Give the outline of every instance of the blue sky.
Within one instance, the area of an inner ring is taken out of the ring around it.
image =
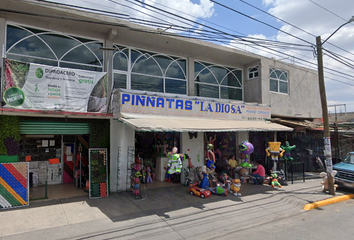
[[[147,4],[167,10],[173,11],[177,14],[211,27],[236,35],[251,36],[261,40],[274,40],[289,43],[294,43],[306,45],[306,51],[291,49],[277,49],[277,54],[265,49],[255,48],[252,44],[247,46],[239,44],[235,45],[235,41],[224,42],[223,45],[228,45],[277,59],[285,59],[279,52],[293,56],[285,60],[295,64],[303,65],[310,68],[316,69],[316,59],[310,45],[315,44],[315,36],[321,36],[324,40],[339,27],[354,15],[354,0],[226,0],[218,0],[214,2],[209,0],[144,0],[140,1],[132,0],[55,0],[59,2],[128,14],[130,17],[181,25],[180,21],[148,10]],[[324,57],[325,73],[328,105],[346,104],[347,111],[354,111],[354,100],[353,96],[354,84],[354,22],[343,26],[323,47],[338,55],[349,67],[332,58],[326,53]],[[264,12],[271,14],[287,22],[280,21]],[[344,111],[344,107],[337,107],[337,111]],[[205,27],[199,26],[199,30],[205,30]],[[221,6],[217,3],[225,5],[230,9]],[[335,108],[328,108],[332,113]],[[261,21],[271,26],[257,22]],[[288,34],[298,37],[296,39]],[[254,7],[261,9],[257,11]],[[305,62],[298,59],[307,60]]]

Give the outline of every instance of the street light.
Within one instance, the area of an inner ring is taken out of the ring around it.
[[[345,25],[354,21],[354,15],[350,20],[340,26],[326,39],[321,43],[321,36],[317,36],[316,39],[317,56],[318,68],[319,87],[321,100],[322,114],[323,118],[324,136],[324,145],[325,149],[324,152],[326,159],[326,169],[328,180],[328,189],[330,194],[335,195],[334,185],[333,168],[332,164],[331,143],[330,138],[329,123],[328,112],[326,95],[324,78],[323,61],[323,57],[322,48],[323,44],[331,37],[341,28]]]

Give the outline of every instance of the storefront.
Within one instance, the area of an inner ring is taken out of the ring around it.
[[[16,161],[29,163],[29,173],[30,199],[45,198],[59,198],[71,196],[78,188],[80,195],[86,194],[83,189],[92,186],[86,182],[89,178],[89,149],[96,148],[102,148],[109,149],[109,119],[111,115],[107,113],[107,73],[49,66],[41,64],[27,63],[5,58],[4,61],[5,65],[6,77],[2,79],[3,93],[3,101],[1,109],[1,117],[16,119],[17,124],[12,126],[10,131],[1,131],[0,135],[5,144],[0,154],[7,157],[16,156]],[[104,180],[104,188],[107,188],[108,181]],[[12,132],[17,136],[7,136]],[[109,165],[106,157],[104,164]],[[17,151],[11,151],[18,145]],[[103,175],[109,175],[105,170]]]
[[[249,132],[266,132],[291,131],[293,129],[267,121],[271,115],[270,107],[244,103],[203,98],[150,93],[138,91],[118,90],[114,94],[112,107],[114,118],[111,122],[112,127],[111,138],[111,157],[117,156],[117,162],[112,161],[111,172],[118,174],[110,181],[116,183],[115,189],[111,187],[111,191],[121,191],[129,188],[129,165],[134,162],[135,154],[144,155],[146,150],[149,154],[148,160],[156,170],[157,180],[164,181],[165,168],[168,159],[166,153],[172,150],[172,147],[179,147],[179,153],[188,153],[194,166],[203,166],[206,155],[206,146],[208,142],[212,141],[220,159],[238,154],[238,147],[242,142],[249,139]],[[184,168],[189,163],[183,161]],[[115,131],[120,133],[120,137],[116,135]],[[114,148],[120,149],[115,153]]]
[[[109,132],[109,120],[75,119],[69,119],[59,118],[55,119],[45,118],[20,117],[20,125],[19,123],[20,135],[18,158],[19,162],[29,162],[30,186],[30,195],[31,199],[43,198],[47,196],[51,198],[59,198],[78,195],[87,195],[87,180],[89,180],[89,149],[93,147],[102,147],[101,138],[106,138],[105,143],[109,141],[108,136],[103,132]],[[45,187],[49,192],[45,193]],[[106,148],[110,144],[105,144]],[[100,129],[96,128],[101,125]],[[95,140],[92,136],[96,136]],[[103,129],[106,126],[107,130]]]

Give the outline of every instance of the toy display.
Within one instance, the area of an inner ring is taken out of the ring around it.
[[[271,185],[274,189],[274,187],[278,187],[280,188],[282,187],[278,180],[282,179],[279,177],[278,176],[276,172],[272,172],[271,175]]]
[[[185,154],[185,158],[188,159],[188,163],[187,168],[184,168],[185,178],[185,180],[184,185],[187,186],[191,184],[191,183],[196,181],[196,176],[195,169],[191,162],[191,159],[188,154]],[[189,153],[189,148],[187,152]]]
[[[169,169],[167,173],[171,175],[171,179],[173,183],[180,183],[180,176],[182,168],[182,163],[181,156],[182,155],[177,153],[178,149],[175,146],[169,154],[170,160],[169,158],[168,165]],[[183,153],[182,156],[184,155]]]
[[[252,167],[252,166],[249,162],[250,154],[252,154],[254,150],[254,146],[249,142],[247,141],[243,141],[241,145],[239,146],[240,150],[241,153],[245,155],[245,160],[242,164],[241,162],[240,165],[242,167]]]
[[[213,170],[209,171],[208,173],[207,168],[204,164],[204,166],[202,166],[202,172],[203,178],[199,185],[200,188],[206,188],[210,186],[210,184],[208,176],[209,173],[213,172]]]
[[[232,180],[231,179],[226,173],[224,173],[220,175],[219,180],[222,185],[222,187],[226,188],[226,189],[230,190]]]
[[[208,152],[211,156],[211,160],[208,156],[207,161],[207,167],[211,169],[215,169],[216,168],[215,165],[215,154],[210,150],[208,150]]]
[[[166,171],[165,178],[165,182],[171,182],[171,174],[169,174],[169,167],[164,167],[164,168]]]
[[[209,190],[203,189],[198,187],[197,184],[191,184],[189,190],[189,191],[191,195],[195,195],[202,198],[206,198],[211,196],[211,192]]]
[[[290,151],[296,148],[296,145],[290,146],[289,142],[287,140],[285,143],[285,146],[281,146],[281,147],[285,152],[283,157],[287,162],[288,160],[292,161],[294,159],[291,156]]]
[[[219,195],[226,196],[228,195],[228,190],[220,186],[215,186],[217,187],[208,187],[207,190],[211,191],[211,193]]]
[[[233,179],[232,182],[230,189],[230,192],[233,193],[234,196],[241,196],[240,190],[241,186],[241,182],[240,179]]]
[[[273,172],[276,171],[278,159],[278,156],[282,157],[284,152],[286,151],[279,146],[281,146],[281,142],[268,142],[268,148],[266,149],[265,150],[267,154],[268,157],[271,156],[271,158],[274,163],[272,170]]]
[[[130,185],[130,189],[133,193],[136,199],[137,198],[141,198],[140,187],[141,183],[140,180],[142,177],[143,176],[140,170],[141,169],[140,164],[134,163],[129,167],[131,168]]]
[[[241,170],[240,168],[238,172],[241,177],[248,177],[249,175],[249,170],[246,168],[241,168]]]
[[[147,175],[146,179],[146,183],[152,183],[153,181],[152,180],[151,173],[151,169],[149,165],[146,170]]]
[[[323,178],[322,183],[321,181],[322,187],[322,191],[325,192],[329,191],[328,180],[328,176],[326,172],[322,172],[318,175]],[[333,170],[332,175],[333,173],[333,178],[337,173],[337,171],[335,170]],[[338,185],[336,184],[334,184],[334,190],[335,192],[337,187],[338,189]]]

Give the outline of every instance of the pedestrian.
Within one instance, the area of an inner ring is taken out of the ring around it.
[[[256,161],[256,165],[257,167],[255,171],[251,174],[252,179],[253,177],[254,185],[257,184],[263,184],[263,181],[265,177],[265,168],[262,166],[260,161]]]

